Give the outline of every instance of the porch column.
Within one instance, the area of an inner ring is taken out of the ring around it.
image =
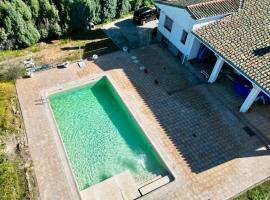
[[[218,57],[218,58],[213,69],[209,79],[208,82],[210,83],[214,83],[216,80],[219,74],[224,63],[224,60],[220,57]]]
[[[240,109],[240,112],[247,112],[248,110],[256,99],[258,95],[261,91],[261,90],[258,86],[254,84],[253,87],[253,88],[250,92],[248,96],[245,100]]]

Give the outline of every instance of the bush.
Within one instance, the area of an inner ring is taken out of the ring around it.
[[[0,42],[2,42],[6,40],[7,40],[7,35],[4,28],[0,28]]]
[[[25,69],[20,67],[14,66],[12,67],[10,67],[6,69],[1,73],[0,77],[2,77],[1,79],[5,81],[14,81],[18,78],[24,76],[25,73]]]

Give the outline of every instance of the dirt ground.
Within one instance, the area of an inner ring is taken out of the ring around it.
[[[30,47],[22,50],[12,50],[4,51],[0,52],[0,67],[15,66],[23,66],[23,62],[25,59],[32,58],[36,65],[40,65],[49,64],[53,65],[67,61],[77,61],[77,60],[90,58],[94,54],[101,55],[112,52],[118,50],[118,48],[111,40],[100,28],[96,30],[88,31],[83,31],[75,33],[68,37],[57,40],[54,40],[46,42],[41,42]]]

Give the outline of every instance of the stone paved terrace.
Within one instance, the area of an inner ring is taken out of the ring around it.
[[[178,60],[172,56],[160,46],[155,45],[149,47],[135,50],[128,54],[118,52],[100,57],[96,64],[90,62],[85,69],[79,69],[75,64],[66,69],[55,69],[38,73],[31,79],[20,79],[17,83],[17,89],[25,123],[31,153],[37,178],[41,199],[79,199],[74,181],[71,177],[70,170],[66,165],[67,161],[55,132],[50,125],[48,117],[44,109],[44,105],[41,100],[41,92],[45,89],[101,73],[112,73],[123,94],[127,98],[132,98],[135,103],[139,105],[141,116],[148,116],[148,126],[156,129],[153,137],[157,138],[157,142],[171,160],[173,164],[172,171],[175,177],[174,181],[143,197],[140,199],[216,199],[227,199],[264,180],[270,176],[270,154],[257,136],[250,136],[242,129],[249,124],[238,116],[228,106],[224,105],[225,97],[222,102],[213,92],[214,90],[218,94],[226,89],[215,84],[211,86],[202,82],[195,76],[180,65]],[[138,69],[143,65],[149,70],[147,74]],[[130,56],[137,56],[140,62],[135,62]],[[154,84],[154,80],[158,80],[158,85]]]

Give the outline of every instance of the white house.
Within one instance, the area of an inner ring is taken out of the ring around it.
[[[237,11],[239,6],[239,0],[220,0],[204,2],[207,0],[197,0],[193,1],[179,0],[174,0],[170,1],[164,0],[157,0],[155,5],[159,8],[160,12],[158,31],[157,38],[162,41],[166,43],[171,51],[176,55],[180,56],[181,59],[185,60],[185,59],[189,60],[195,58],[199,50],[201,43],[192,33],[192,30],[203,26],[213,22],[224,17],[225,16]]]
[[[240,109],[241,112],[246,112],[258,96],[260,94],[270,96],[270,41],[269,26],[270,22],[269,11],[270,7],[269,0],[245,0],[245,4],[243,0],[157,0],[156,6],[160,9],[160,14],[157,38],[165,43],[174,54],[180,56],[183,62],[192,59],[196,57],[202,44],[214,53],[218,57],[208,81],[210,83],[215,82],[224,63],[226,63],[234,69],[234,71],[246,78],[253,86],[249,94]]]

